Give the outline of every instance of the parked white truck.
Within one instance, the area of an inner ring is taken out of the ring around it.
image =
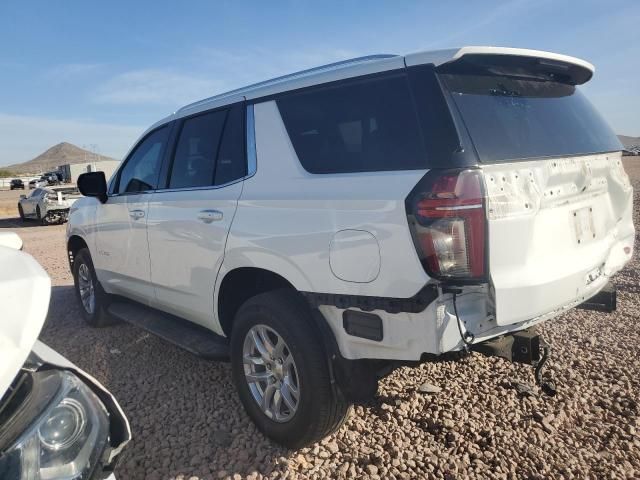
[[[210,359],[230,355],[235,385],[246,409],[263,433],[292,448],[311,443],[337,429],[348,415],[350,403],[374,395],[378,379],[398,365],[423,361],[448,352],[473,349],[537,365],[537,375],[547,355],[533,327],[578,305],[609,311],[616,307],[609,279],[631,259],[634,239],[632,189],[621,162],[621,143],[577,87],[592,78],[594,67],[583,60],[547,52],[506,48],[469,47],[401,56],[379,55],[351,60],[289,75],[190,104],[152,126],[133,147],[108,185],[101,173],[84,174],[77,183],[86,196],[71,207],[67,247],[79,297],[87,322],[100,327],[114,317],[129,321]]]

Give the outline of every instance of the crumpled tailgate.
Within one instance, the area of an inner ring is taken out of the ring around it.
[[[606,285],[610,277],[624,266],[632,256],[635,231],[632,220],[632,188],[622,165],[621,153],[615,153],[487,165],[483,167],[487,198],[489,271],[494,295],[497,325],[505,325],[530,319],[586,300]]]

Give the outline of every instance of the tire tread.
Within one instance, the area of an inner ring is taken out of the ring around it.
[[[313,421],[303,435],[296,438],[277,438],[276,440],[290,448],[296,449],[316,442],[338,430],[345,422],[350,411],[351,405],[344,397],[337,386],[331,382],[329,367],[329,361],[322,345],[318,342],[307,342],[305,346],[308,369],[319,385],[319,389],[314,391],[314,396],[319,399],[317,411],[314,412]],[[234,329],[241,323],[244,316],[249,315],[253,312],[267,314],[280,311],[282,317],[287,317],[297,319],[304,319],[306,331],[312,334],[306,336],[310,338],[321,338],[313,321],[309,307],[303,298],[295,291],[288,289],[280,289],[257,295],[248,300],[240,309],[237,316],[238,321],[234,323]],[[268,436],[273,437],[268,430],[264,428],[258,423],[258,427]]]

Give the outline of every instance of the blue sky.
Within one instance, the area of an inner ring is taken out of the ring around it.
[[[293,71],[346,58],[374,53],[399,53],[467,45],[495,45],[543,49],[582,57],[596,65],[596,76],[584,89],[619,134],[640,136],[640,0],[577,1],[554,1],[550,0],[401,2],[381,1],[285,1],[281,2],[185,1],[37,1],[3,0],[0,4],[0,165],[26,161],[57,142],[66,141],[80,145],[97,145],[98,152],[121,159],[137,136],[149,125],[188,102],[243,85]]]

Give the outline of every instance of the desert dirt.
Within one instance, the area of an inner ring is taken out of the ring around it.
[[[417,368],[401,368],[380,383],[378,398],[366,405],[357,406],[341,431],[309,448],[292,451],[277,446],[258,432],[243,410],[232,384],[229,364],[202,360],[126,323],[102,329],[90,329],[81,319],[65,254],[63,226],[41,226],[7,217],[0,219],[0,231],[10,229],[20,234],[28,251],[45,267],[53,281],[50,311],[40,339],[94,376],[115,394],[132,424],[133,440],[125,450],[116,472],[119,479],[316,478],[595,478],[640,478],[640,264],[636,250],[633,261],[613,279],[618,289],[618,310],[611,315],[575,309],[542,326],[543,335],[554,347],[549,369],[559,389],[556,397],[547,397],[534,385],[532,368],[473,353],[462,360],[426,363]],[[635,188],[635,224],[640,221],[640,156],[624,159]],[[0,209],[16,217],[15,205],[20,191],[0,192]],[[417,387],[426,382],[443,389],[437,394],[421,394]],[[520,396],[514,386],[516,382],[532,385],[533,396]]]

